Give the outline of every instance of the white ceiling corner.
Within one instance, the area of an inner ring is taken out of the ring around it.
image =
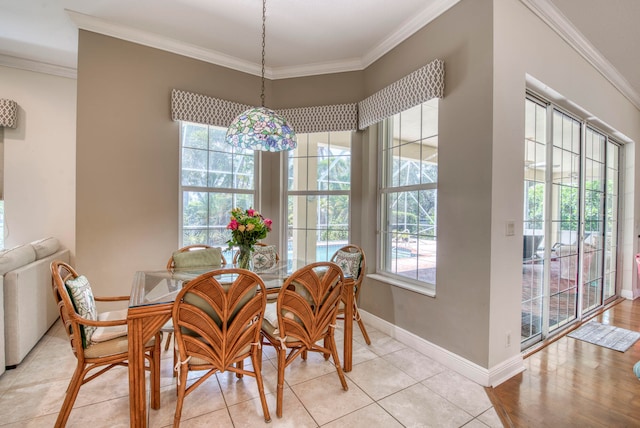
[[[637,108],[640,110],[640,95],[632,86],[629,82],[592,44],[550,0],[522,0],[520,1],[539,17],[548,25],[574,49],[588,61],[593,66]]]

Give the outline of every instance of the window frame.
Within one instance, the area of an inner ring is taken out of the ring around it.
[[[346,245],[351,242],[352,207],[353,202],[352,198],[353,180],[353,147],[354,131],[322,131],[318,132],[298,133],[298,148],[293,154],[293,158],[306,159],[318,157],[313,155],[297,156],[301,148],[301,144],[308,144],[310,136],[319,134],[324,135],[323,139],[331,146],[332,134],[349,133],[348,155],[349,167],[349,190],[330,189],[328,185],[326,189],[301,189],[291,190],[289,186],[289,171],[291,167],[290,162],[292,157],[287,154],[285,161],[283,184],[283,218],[282,222],[283,226],[283,232],[282,237],[284,241],[284,257],[288,259],[290,231],[289,218],[289,198],[292,196],[305,196],[309,198],[340,196],[347,196],[348,200],[348,216],[346,228],[347,236],[345,243],[341,246]],[[304,260],[310,263],[315,261],[324,260],[324,258],[319,258],[317,251],[314,259],[309,257],[305,251],[304,256],[293,256],[293,259]],[[317,234],[323,231],[330,232],[332,231],[328,223],[326,229],[311,229],[307,227],[294,229],[300,231],[306,231],[307,237],[309,232],[316,230]],[[328,261],[335,251],[330,251],[329,245],[330,239],[315,242],[323,242],[327,243],[327,259]],[[308,139],[304,142],[300,141],[305,137]],[[306,168],[308,178],[310,170]]]
[[[433,227],[433,239],[437,248],[438,237],[437,232],[437,204],[438,179],[437,174],[434,181],[402,186],[393,186],[393,173],[388,163],[394,159],[385,159],[385,151],[392,150],[385,146],[392,136],[393,129],[390,125],[398,115],[400,115],[418,106],[413,106],[377,123],[377,148],[378,158],[377,179],[378,183],[377,200],[378,211],[377,224],[379,234],[377,242],[376,273],[369,276],[377,280],[422,294],[434,297],[436,293],[436,273],[433,282],[429,282],[411,278],[389,271],[386,266],[385,253],[388,247],[392,247],[391,241],[385,242],[389,232],[385,232],[386,211],[387,209],[385,200],[387,195],[391,193],[421,191],[435,191],[435,215]],[[435,134],[424,135],[424,124],[421,110],[421,141],[432,138],[439,139],[439,132],[437,127]],[[422,106],[431,102],[435,102],[438,109],[437,125],[439,121],[439,99],[435,98],[418,104]],[[419,265],[416,261],[416,277]],[[437,270],[437,262],[435,262],[435,273]],[[436,154],[438,149],[439,143],[436,147]],[[391,183],[386,186],[385,181]],[[389,264],[393,263],[390,257]],[[421,163],[425,161],[420,158]],[[385,177],[385,173],[390,175]]]
[[[179,201],[178,206],[179,227],[178,246],[179,248],[193,243],[189,242],[185,243],[184,204],[184,198],[185,192],[195,192],[206,193],[210,195],[215,193],[232,195],[232,208],[236,206],[236,199],[237,195],[251,195],[253,198],[253,208],[259,207],[260,201],[260,165],[261,157],[259,151],[253,151],[254,160],[253,177],[253,189],[239,189],[231,187],[209,187],[208,182],[206,186],[183,185],[183,155],[184,145],[183,141],[185,125],[193,125],[207,128],[207,148],[201,150],[206,150],[208,160],[212,152],[217,152],[209,146],[211,129],[213,128],[227,131],[225,127],[217,126],[186,121],[180,121],[179,150],[178,171],[179,175],[178,184],[178,197]],[[221,247],[225,256],[229,261],[232,256],[232,252],[227,249],[226,239],[222,242],[213,242],[207,239],[207,242],[199,242],[203,244]],[[226,224],[222,225],[211,225],[208,220],[204,227],[209,231],[214,227],[226,226]],[[234,148],[229,155],[235,156],[238,149]],[[209,163],[207,160],[207,175],[211,170],[209,167]],[[209,212],[209,205],[206,210]]]

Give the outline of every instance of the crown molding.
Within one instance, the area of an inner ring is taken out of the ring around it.
[[[557,8],[548,0],[519,0],[541,19],[564,40],[597,70],[640,111],[640,96],[623,76],[602,55],[585,37],[582,33],[575,28],[561,11]]]
[[[457,4],[460,0],[436,0],[429,3],[429,6],[416,15],[403,25],[395,32],[390,35],[390,36],[368,52],[362,58],[362,69],[366,68],[418,31],[452,7]]]
[[[76,12],[71,10],[64,9],[79,29],[90,31],[139,44],[211,63],[258,76],[261,76],[261,66],[255,63],[244,61],[232,56],[216,51],[199,47],[198,46],[155,34]]]
[[[330,62],[308,64],[299,66],[281,67],[270,68],[271,79],[277,79],[301,77],[344,72],[359,71],[365,69],[360,58],[352,58],[352,59]],[[266,69],[264,74],[267,74]]]
[[[90,31],[151,47],[222,66],[257,76],[261,76],[261,65],[256,63],[242,60],[220,52],[204,48],[152,33],[140,30],[70,10],[64,9],[79,29]],[[272,80],[335,73],[357,71],[363,70],[378,59],[461,0],[436,0],[425,9],[414,17],[393,34],[360,58],[350,58],[345,60],[286,67],[265,67],[265,77]]]
[[[63,77],[68,78],[77,79],[77,69],[74,68],[57,65],[31,60],[16,57],[0,54],[0,65],[13,68]]]

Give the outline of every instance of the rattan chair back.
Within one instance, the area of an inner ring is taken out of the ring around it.
[[[179,424],[184,398],[210,376],[217,372],[232,371],[239,377],[246,374],[256,378],[263,409],[265,421],[270,421],[261,374],[260,351],[260,331],[266,304],[266,289],[262,279],[252,272],[244,269],[225,269],[208,272],[190,281],[177,295],[172,313],[179,359],[178,364],[178,399],[174,421],[174,427]],[[187,375],[189,370],[209,370],[198,381],[187,387]],[[252,358],[252,370],[244,369],[243,361],[247,358]],[[217,279],[221,274],[225,278],[233,278],[232,282],[223,284]]]

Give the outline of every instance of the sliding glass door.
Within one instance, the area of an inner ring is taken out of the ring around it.
[[[535,98],[528,98],[526,102],[523,241],[522,284],[522,323],[521,338],[523,347],[529,346],[600,306],[608,299],[615,296],[618,198],[619,147],[605,136],[575,118]]]

